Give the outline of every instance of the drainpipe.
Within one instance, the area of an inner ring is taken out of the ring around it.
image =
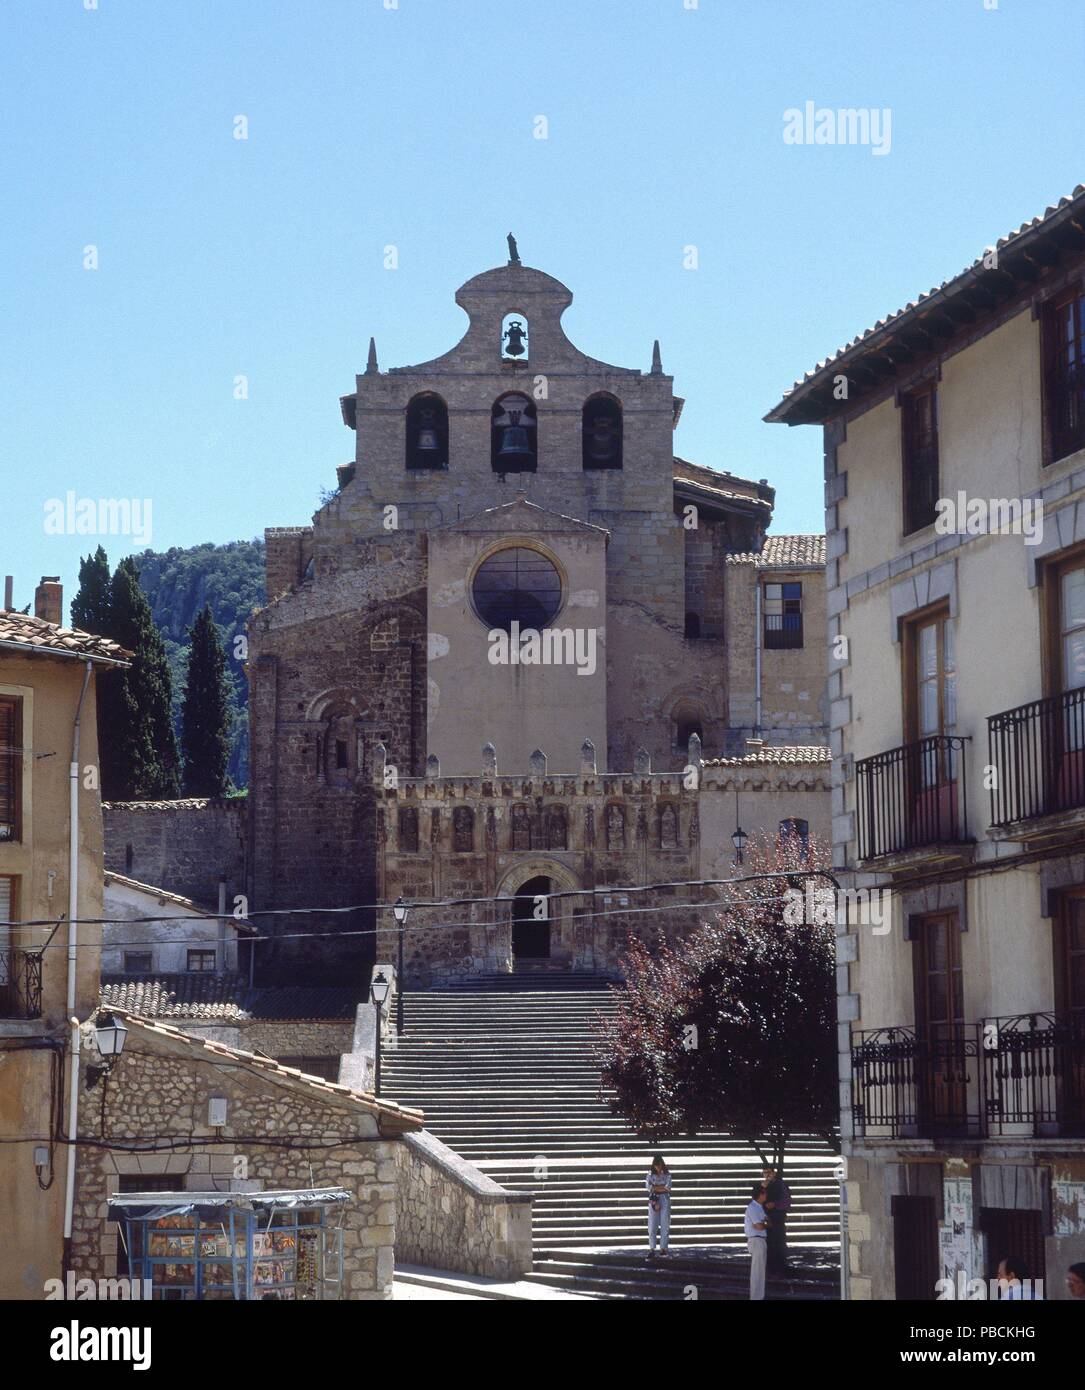
[[[63,1237],[63,1272],[66,1276],[70,1265],[75,1183],[78,1118],[80,1041],[79,1023],[75,1015],[78,947],[79,827],[79,754],[81,718],[92,671],[92,662],[87,660],[73,727],[71,760],[69,771],[69,869],[67,979],[66,1012],[72,1028],[67,1157]]]
[[[227,971],[230,967],[227,958],[227,944],[228,940],[226,910],[226,880],[224,876],[220,876],[218,884],[218,969],[223,972]],[[235,965],[235,969],[240,964],[239,960]]]
[[[762,644],[763,640],[762,619],[762,584],[759,570],[756,575],[755,624],[755,723],[754,736],[759,735],[762,721]]]

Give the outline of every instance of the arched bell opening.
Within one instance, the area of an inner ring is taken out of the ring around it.
[[[406,428],[406,468],[411,469],[439,469],[448,467],[448,413],[446,403],[434,393],[422,393],[411,400],[407,407]]]
[[[508,314],[503,318],[501,328],[501,355],[503,361],[526,363],[529,355],[529,325],[525,315],[513,312]]]
[[[623,432],[623,416],[621,404],[613,397],[603,392],[592,396],[585,402],[582,412],[582,460],[584,470],[617,469],[622,468]]]
[[[491,463],[493,471],[501,474],[536,471],[537,463],[537,415],[535,406],[527,397],[516,392],[501,396],[492,409],[491,444]]]

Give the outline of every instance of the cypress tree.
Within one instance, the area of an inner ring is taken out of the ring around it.
[[[164,644],[155,624],[133,560],[129,557],[118,564],[111,586],[110,636],[134,654],[131,666],[123,675],[122,686],[108,712],[116,721],[114,728],[105,730],[110,759],[103,758],[102,774],[103,796],[113,799],[171,799],[179,794],[177,744],[171,718],[172,681]]]
[[[107,554],[100,545],[94,555],[80,560],[79,575],[79,587],[70,605],[72,627],[97,635],[110,636],[111,576]]]
[[[189,643],[186,685],[181,707],[181,742],[185,795],[217,797],[224,795],[231,787],[228,773],[231,725],[231,690],[227,674],[226,655],[209,604],[205,605],[188,631]]]

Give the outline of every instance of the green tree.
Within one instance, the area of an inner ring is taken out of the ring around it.
[[[111,617],[111,574],[107,554],[100,545],[94,555],[80,560],[79,575],[79,588],[72,600],[70,609],[72,627],[97,635],[110,635]]]
[[[226,654],[209,605],[205,603],[188,633],[189,640],[186,684],[181,706],[181,744],[185,795],[218,798],[231,789],[229,774],[231,715],[231,685],[227,671]]]
[[[132,663],[103,704],[98,725],[106,740],[102,760],[102,791],[107,799],[171,799],[179,794],[177,746],[171,716],[172,681],[164,644],[152,616],[150,607],[139,583],[139,572],[130,556],[119,563],[111,581],[110,636],[133,654]]]

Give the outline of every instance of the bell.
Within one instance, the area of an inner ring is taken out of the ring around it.
[[[505,332],[504,336],[507,341],[505,352],[507,357],[518,357],[524,355],[526,351],[524,340],[526,335],[522,325],[519,321],[513,321]]]
[[[606,463],[613,461],[617,456],[617,437],[611,421],[604,416],[594,420],[591,424],[588,436],[588,456],[593,462]]]
[[[419,431],[417,441],[417,449],[421,452],[438,451],[439,445],[436,431],[429,427],[422,427]]]
[[[498,461],[508,466],[508,471],[514,471],[522,465],[531,461],[532,457],[527,430],[523,426],[513,425],[504,429],[500,448],[498,452]]]

